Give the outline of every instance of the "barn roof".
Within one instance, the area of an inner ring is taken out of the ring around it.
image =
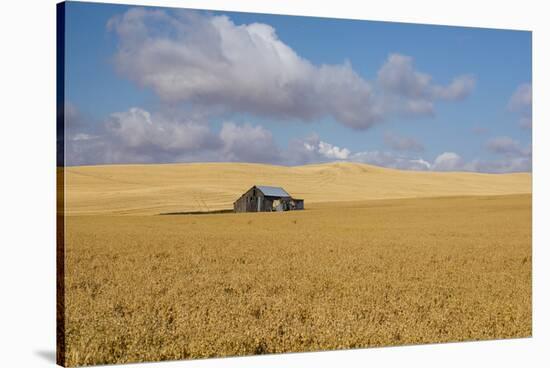
[[[284,189],[280,187],[266,186],[256,186],[265,196],[282,197],[290,197],[290,193],[289,195]]]

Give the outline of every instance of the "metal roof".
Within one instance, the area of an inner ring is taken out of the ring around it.
[[[282,197],[291,197],[284,189],[280,187],[264,186],[256,186],[265,196]]]

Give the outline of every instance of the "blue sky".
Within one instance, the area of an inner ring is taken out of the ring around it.
[[[69,2],[66,13],[66,160],[68,165],[206,161],[243,161],[294,165],[339,160],[354,161],[404,169],[496,172],[531,171],[531,32],[243,13],[220,12]]]

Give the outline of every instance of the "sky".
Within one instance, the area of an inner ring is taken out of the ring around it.
[[[67,2],[66,9],[65,63],[65,165],[195,162],[247,162],[294,165],[339,161],[358,162],[399,169],[437,171],[470,171],[495,173],[531,171],[532,82],[531,59],[531,32],[247,13],[208,11],[72,2]]]

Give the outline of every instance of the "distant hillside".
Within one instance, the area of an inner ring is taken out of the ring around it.
[[[156,214],[164,212],[203,211],[231,208],[233,201],[254,184],[282,186],[294,197],[305,199],[306,207],[311,203],[395,198],[468,195],[487,195],[531,193],[531,173],[501,174],[455,173],[405,171],[383,168],[365,164],[335,163],[289,167],[258,164],[234,163],[200,163],[178,164],[88,166],[66,168],[65,173],[67,214]]]

